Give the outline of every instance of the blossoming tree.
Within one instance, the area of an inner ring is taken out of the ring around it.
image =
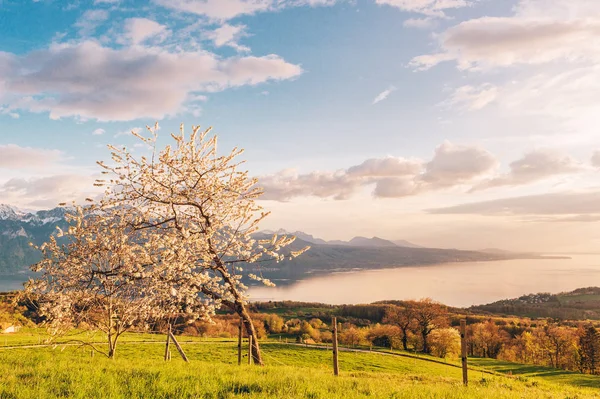
[[[250,177],[247,171],[240,170],[242,163],[237,159],[244,150],[234,149],[227,155],[217,154],[217,136],[209,135],[210,129],[201,131],[199,126],[193,126],[191,136],[186,139],[182,124],[179,134],[171,134],[175,144],[159,150],[157,144],[157,124],[145,136],[131,132],[150,148],[150,155],[137,157],[126,148],[112,147],[112,164],[99,162],[108,178],[97,181],[97,185],[106,187],[104,199],[99,203],[102,209],[125,209],[139,216],[132,220],[131,228],[135,231],[143,231],[148,239],[159,239],[174,246],[164,248],[172,260],[173,270],[169,269],[169,262],[162,262],[169,271],[168,278],[160,277],[163,285],[170,286],[170,295],[177,298],[179,304],[194,303],[195,298],[202,297],[212,306],[226,306],[242,318],[247,334],[252,337],[252,355],[255,364],[263,364],[256,332],[247,308],[246,286],[241,282],[246,265],[267,261],[280,261],[287,257],[296,257],[306,250],[281,252],[295,237],[279,236],[261,240],[253,238],[261,221],[268,215],[256,201],[262,193],[255,179]],[[249,272],[247,276],[268,285],[273,283]],[[150,279],[156,280],[159,275],[155,274]]]
[[[33,266],[33,270],[41,274],[38,278],[27,283],[25,293],[35,298],[39,305],[39,313],[45,317],[49,328],[57,337],[82,324],[105,332],[109,349],[105,352],[92,344],[93,348],[111,358],[115,356],[118,340],[123,333],[134,327],[139,328],[147,327],[149,321],[168,317],[184,309],[197,318],[207,317],[215,309],[202,298],[190,296],[184,307],[173,292],[174,273],[181,268],[177,257],[172,254],[178,245],[162,237],[151,235],[142,230],[137,231],[131,227],[139,217],[128,210],[115,208],[108,210],[101,210],[92,205],[86,207],[76,206],[65,215],[70,226],[66,232],[61,230],[38,248],[42,253],[42,260]]]

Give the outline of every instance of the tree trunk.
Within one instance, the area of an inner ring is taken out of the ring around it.
[[[229,302],[229,306],[234,311],[242,318],[248,337],[252,337],[252,353],[253,363],[256,365],[263,366],[264,364],[262,360],[257,334],[253,324],[249,313],[246,308],[244,300],[241,294],[238,290],[226,266],[220,258],[215,255],[214,262],[218,267],[216,270],[220,273],[224,280],[229,286],[228,290],[233,295],[234,299],[233,303]],[[212,252],[216,254],[213,250]]]
[[[423,353],[428,354],[429,354],[429,348],[427,340],[428,334],[427,335],[424,331],[422,334],[423,342]]]
[[[248,335],[248,337],[252,337],[252,359],[255,365],[260,366],[264,366],[260,352],[260,347],[258,343],[258,336],[255,328],[249,313],[244,305],[241,306],[242,311],[240,315],[244,321],[244,325],[246,328],[246,332]]]
[[[402,342],[403,348],[406,352],[408,349],[408,345],[407,329],[403,328],[402,331],[403,336],[402,337]]]
[[[108,357],[110,359],[114,359],[116,350],[116,342],[110,342],[109,346]]]
[[[248,337],[252,337],[252,353],[253,363],[256,365],[262,366],[264,365],[261,354],[258,339],[258,337],[251,318],[244,304],[239,301],[236,305],[236,310],[240,317],[242,318]]]

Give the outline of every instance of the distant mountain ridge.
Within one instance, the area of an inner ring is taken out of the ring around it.
[[[336,273],[335,272],[437,264],[453,262],[484,261],[520,258],[522,254],[485,253],[474,251],[464,251],[452,249],[424,248],[407,241],[400,240],[395,242],[377,237],[355,237],[348,241],[335,240],[327,241],[299,231],[291,233],[281,229],[277,231],[264,231],[255,235],[266,237],[273,234],[294,234],[297,238],[290,249],[295,251],[310,245],[311,250],[296,259],[279,262],[245,265],[249,271],[256,272],[281,284],[289,283],[318,274]],[[26,211],[6,205],[0,205],[0,276],[20,276],[28,273],[28,266],[40,260],[40,253],[30,246],[30,242],[40,245],[56,232],[56,227],[67,228],[64,208],[58,208],[42,211]]]
[[[47,240],[56,230],[56,226],[66,227],[64,208],[55,208],[51,210],[33,211],[26,211],[12,206],[0,204],[0,275],[28,272],[28,266],[36,262],[41,258],[39,252],[30,246],[30,242],[39,245]]]
[[[293,235],[300,239],[309,243],[324,245],[352,246],[363,247],[395,247],[418,248],[424,248],[421,246],[417,245],[405,240],[399,240],[393,241],[375,237],[370,238],[359,236],[355,237],[348,241],[338,240],[332,240],[328,241],[318,238],[316,238],[312,235],[299,231],[291,232],[284,229],[280,229],[276,231],[270,230],[266,230],[259,232],[265,234]]]

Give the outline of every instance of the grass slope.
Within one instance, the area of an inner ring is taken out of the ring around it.
[[[40,334],[33,329],[19,334],[5,337],[5,342],[0,342],[0,399],[69,397],[74,398],[333,398],[525,398],[600,398],[597,390],[558,384],[550,378],[511,378],[471,372],[471,384],[466,388],[462,386],[460,368],[411,358],[364,353],[340,353],[341,377],[335,378],[331,371],[331,355],[329,351],[287,345],[274,342],[264,342],[262,346],[267,367],[237,366],[236,342],[180,338],[190,361],[187,365],[173,353],[173,361],[162,362],[164,348],[161,336],[129,335],[118,349],[117,359],[110,360],[98,355],[91,356],[89,348],[62,345],[29,349],[8,349],[1,344],[17,345],[38,343]],[[509,365],[491,361],[480,366],[504,372]],[[138,342],[142,339],[157,342],[144,344]],[[78,338],[94,339],[84,334]]]

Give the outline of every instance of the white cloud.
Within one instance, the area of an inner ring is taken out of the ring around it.
[[[119,4],[121,0],[94,0],[94,5],[103,4]]]
[[[494,101],[498,95],[498,88],[494,85],[488,83],[475,87],[468,85],[463,86],[456,89],[450,99],[442,103],[453,106],[456,106],[470,110],[479,110],[485,107]]]
[[[8,144],[4,145],[0,145],[0,169],[11,169],[15,170],[24,169],[32,169],[43,168],[51,165],[57,163],[62,160],[63,156],[62,151],[27,147],[23,147],[13,144]]]
[[[389,95],[396,90],[397,90],[396,87],[392,86],[390,86],[390,87],[378,94],[374,99],[372,103],[374,105],[388,98]]]
[[[259,185],[264,188],[265,192],[261,199],[270,200],[286,201],[292,198],[302,196],[314,196],[322,198],[332,197],[337,200],[341,200],[348,199],[360,186],[360,181],[349,176],[344,171],[330,172],[314,172],[307,174],[299,174],[294,170],[286,170],[276,174],[259,177]]]
[[[533,115],[551,116],[566,119],[576,118],[583,122],[581,128],[586,128],[593,124],[600,110],[600,62],[598,65],[566,68],[559,72],[541,72],[520,80],[505,84],[497,101],[507,109]]]
[[[426,17],[424,18],[412,18],[408,19],[403,22],[403,26],[412,28],[423,29],[429,29],[435,27],[437,24],[437,20],[431,17]]]
[[[160,42],[170,35],[170,31],[164,26],[152,20],[144,18],[130,18],[125,21],[124,28],[124,35],[128,42],[135,45],[143,42],[152,38],[156,38],[158,42]]]
[[[478,177],[488,174],[497,167],[498,162],[492,154],[483,148],[476,147],[455,145],[447,141],[435,149],[435,154],[432,160],[426,164],[426,169],[424,174],[420,178],[434,187],[450,187],[462,184],[467,183]]]
[[[247,35],[245,25],[230,25],[226,23],[214,30],[205,32],[206,37],[214,42],[216,47],[229,46],[241,52],[246,52],[251,50],[247,47],[239,44],[238,41]]]
[[[289,7],[293,7],[308,6],[312,7],[321,6],[331,6],[340,0],[153,0],[153,2],[161,6],[183,12],[196,14],[218,21],[226,21],[242,15],[252,15],[260,12],[273,11]]]
[[[369,159],[358,165],[350,167],[347,171],[347,175],[355,177],[388,177],[409,176],[413,176],[421,172],[423,166],[421,161],[415,160],[410,160],[402,158],[390,157],[379,159]]]
[[[294,170],[286,170],[274,175],[263,176],[259,178],[259,184],[266,190],[263,199],[286,201],[295,197],[310,196],[340,200],[347,199],[364,187],[374,186],[373,196],[380,198],[399,198],[436,190],[446,189],[463,185],[491,171],[497,164],[496,159],[488,152],[477,147],[459,146],[446,142],[437,148],[433,158],[428,164],[418,160],[390,157],[379,159],[369,159],[346,170],[340,170],[333,172],[314,172],[300,175]]]
[[[105,130],[101,128],[99,128],[95,129],[92,133],[92,135],[101,135],[105,133]]]
[[[86,197],[95,197],[103,191],[93,186],[95,177],[87,175],[70,175],[57,175],[31,178],[27,179],[19,178],[14,178],[0,184],[0,195],[5,203],[12,204],[18,204],[19,206],[41,208],[51,208],[55,207],[62,202],[69,202],[74,201],[83,202]]]
[[[574,215],[595,214],[600,215],[600,192],[566,192],[564,193],[553,193],[518,197],[471,203],[450,207],[433,209],[429,210],[430,213],[439,214],[468,214],[491,215]]]
[[[109,16],[109,11],[104,10],[95,9],[97,10],[86,10],[78,20],[74,26],[79,29],[79,34],[82,36],[88,36],[93,33],[101,23],[107,20]]]
[[[114,137],[117,138],[123,136],[128,136],[132,135],[132,132],[139,134],[142,130],[142,128],[140,127],[132,127],[132,128],[116,133]]]
[[[390,177],[390,178],[377,179],[373,195],[378,198],[402,198],[417,194],[421,188],[417,182],[413,179],[407,178],[402,178]]]
[[[454,60],[460,69],[476,69],[498,67],[506,67],[521,64],[541,64],[558,61],[567,62],[589,61],[600,62],[600,3],[588,0],[573,0],[568,2],[556,0],[520,0],[515,9],[515,15],[508,17],[483,17],[464,21],[446,30],[440,37],[440,52],[414,58],[411,64],[418,69],[426,69],[440,62]]]
[[[539,149],[526,154],[520,159],[511,163],[509,173],[486,181],[474,187],[472,191],[495,187],[504,186],[511,186],[522,185],[538,181],[560,175],[577,173],[584,170],[584,166],[572,158],[551,150],[543,150]]]
[[[466,7],[472,4],[473,2],[469,0],[375,0],[376,4],[392,6],[404,11],[423,14],[430,16],[441,17],[445,16],[444,11],[450,9],[454,9]]]
[[[6,101],[12,110],[23,109],[35,112],[49,112],[52,119],[76,116],[101,120],[131,120],[145,117],[157,119],[176,114],[185,109],[185,102],[189,95],[198,92],[213,92],[246,85],[256,85],[264,82],[290,79],[298,76],[303,72],[300,66],[289,63],[276,55],[223,58],[206,51],[184,51],[172,52],[156,47],[133,47],[118,49],[105,47],[94,41],[84,41],[79,43],[54,44],[48,49],[40,50],[22,56],[0,53],[0,85],[4,84]]]
[[[205,16],[211,19],[222,20],[228,20],[240,15],[245,15],[267,10],[271,8],[273,4],[273,0],[154,0],[155,3],[167,8],[171,8],[176,10]]]
[[[441,62],[453,61],[458,69],[472,72],[480,83],[482,75],[494,84],[467,84],[457,90],[443,103],[466,109],[477,110],[494,103],[501,117],[510,118],[525,116],[543,117],[545,122],[551,119],[552,126],[569,134],[584,137],[589,141],[598,140],[598,132],[595,126],[600,107],[600,2],[593,0],[518,0],[511,16],[503,17],[484,17],[467,20],[449,28],[438,36],[439,46],[434,52],[413,58],[410,65],[417,70],[426,70]]]

